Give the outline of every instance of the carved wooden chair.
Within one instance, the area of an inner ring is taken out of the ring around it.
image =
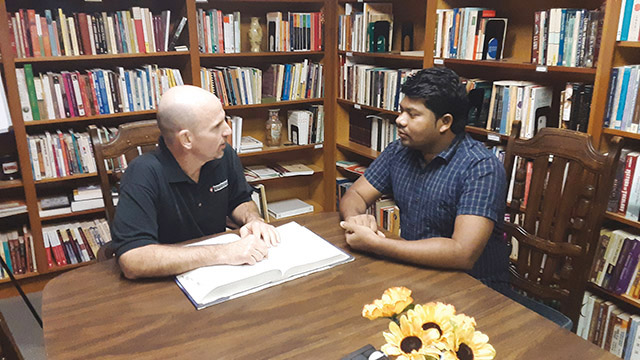
[[[160,135],[160,131],[155,120],[147,120],[120,125],[115,139],[105,143],[100,142],[103,136],[99,133],[100,129],[93,125],[89,125],[89,132],[96,161],[97,170],[100,180],[101,189],[105,205],[105,209],[107,221],[111,224],[115,214],[115,208],[112,193],[112,186],[118,188],[120,180],[127,164],[135,158],[145,152],[153,150],[157,147],[158,139]],[[100,261],[112,257],[113,253],[109,246],[102,246],[98,253],[97,259]],[[106,163],[110,161],[115,164],[112,170],[108,170]]]
[[[508,142],[504,164],[508,181],[515,176],[512,193],[507,209],[510,221],[505,221],[505,231],[509,239],[513,241],[517,259],[512,256],[510,268],[511,285],[537,300],[558,305],[559,310],[572,320],[575,328],[579,318],[583,294],[596,247],[623,140],[617,135],[610,140],[608,153],[603,154],[594,149],[590,135],[563,129],[543,128],[530,140],[519,139],[520,123],[515,121]]]

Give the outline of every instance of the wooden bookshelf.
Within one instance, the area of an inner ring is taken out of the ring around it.
[[[618,42],[617,43],[617,47],[624,48],[640,48],[640,42],[638,41],[620,41]]]
[[[615,301],[624,303],[634,308],[640,308],[640,300],[628,296],[624,294],[617,294],[590,282],[587,285],[587,289],[591,291],[596,293],[596,294]]]
[[[640,229],[640,222],[629,219],[619,214],[607,211],[605,214],[606,219],[615,221],[619,223],[633,227],[637,229]]]
[[[24,126],[28,128],[49,126],[52,125],[74,123],[88,123],[90,124],[99,123],[104,120],[110,120],[115,119],[126,122],[142,117],[156,116],[156,110],[145,110],[143,111],[121,112],[122,113],[106,114],[89,116],[79,117],[73,117],[61,119],[28,121],[24,123]]]
[[[614,136],[620,136],[626,139],[639,140],[640,140],[640,134],[638,133],[633,133],[620,130],[612,129],[608,128],[604,128],[603,131],[604,134]]]
[[[0,190],[9,189],[20,188],[24,185],[23,184],[22,180],[18,179],[14,180],[10,180],[0,181]]]
[[[521,72],[549,73],[551,77],[558,74],[570,74],[595,76],[597,68],[557,66],[545,66],[528,63],[521,63],[512,61],[508,59],[498,61],[486,60],[474,60],[452,59],[443,59],[439,58],[434,60],[434,64],[441,64],[446,66],[457,65],[462,65],[472,67],[482,67],[494,69],[508,69],[517,70]]]
[[[47,222],[51,221],[78,217],[88,215],[96,215],[103,214],[106,210],[102,207],[93,209],[75,212],[71,212],[66,214],[62,214],[42,217],[39,219],[43,222]]]
[[[94,171],[93,173],[89,173],[77,174],[63,177],[55,178],[49,178],[36,181],[35,182],[36,185],[43,184],[54,183],[63,182],[82,179],[90,178],[99,176]]]
[[[270,183],[290,180],[292,179],[303,178],[310,179],[314,177],[322,176],[324,172],[323,169],[315,165],[309,164],[311,165],[306,165],[314,171],[314,173],[309,175],[297,175],[277,177],[262,179],[258,179],[247,181],[251,184],[264,183]]]
[[[355,57],[377,59],[385,59],[405,61],[416,62],[421,64],[423,60],[423,56],[407,55],[403,55],[399,53],[384,53],[364,52],[342,51],[338,51],[338,55],[344,55],[350,57]]]
[[[241,158],[247,158],[266,155],[269,154],[284,153],[288,152],[304,150],[309,149],[323,149],[323,144],[310,144],[308,145],[298,145],[284,146],[284,145],[277,147],[269,147],[265,146],[262,151],[240,153],[237,155]]]
[[[387,114],[396,115],[396,116],[400,114],[399,112],[380,108],[366,105],[359,104],[355,102],[349,100],[341,99],[337,99],[337,103],[344,105],[349,106],[358,110],[368,110],[380,113]]]
[[[281,51],[277,52],[251,52],[229,53],[200,53],[200,59],[232,59],[236,58],[240,59],[251,58],[259,58],[262,62],[266,59],[273,58],[279,59],[283,58],[287,61],[292,58],[299,57],[319,57],[324,55],[323,51]]]
[[[224,106],[224,110],[233,110],[256,109],[264,109],[277,107],[292,106],[310,104],[314,104],[323,102],[324,98],[314,98],[310,99],[288,100],[284,101],[274,102],[256,104],[244,105],[236,105]]]
[[[61,56],[39,57],[15,58],[16,65],[31,63],[49,63],[47,64],[60,63],[69,64],[71,67],[74,62],[103,62],[120,61],[132,59],[142,59],[146,61],[153,61],[162,58],[183,58],[187,59],[190,55],[189,52],[182,52],[172,51],[170,52],[138,53],[116,54],[83,55],[77,56]]]
[[[337,145],[338,149],[345,151],[351,152],[359,155],[373,160],[379,156],[380,152],[377,151],[365,146],[358,144],[354,142],[349,141],[347,142],[338,142]]]
[[[497,133],[486,129],[473,126],[466,126],[466,131],[471,134],[475,134],[484,137],[484,141],[502,143],[506,144],[510,136],[503,134]]]

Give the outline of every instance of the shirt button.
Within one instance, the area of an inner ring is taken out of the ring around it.
[[[198,203],[198,207],[201,207],[202,205],[202,203]]]

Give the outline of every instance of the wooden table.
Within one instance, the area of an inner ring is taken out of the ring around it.
[[[378,348],[385,342],[381,332],[389,327],[387,319],[369,320],[361,317],[362,306],[381,296],[382,292],[390,286],[406,286],[412,290],[416,303],[439,301],[453,304],[458,311],[476,318],[479,330],[489,335],[491,344],[497,349],[497,359],[615,359],[617,358],[494,291],[464,273],[425,269],[378,259],[355,253],[355,261],[240,298],[197,311],[171,278],[142,281],[130,281],[123,278],[116,263],[112,260],[81,268],[63,274],[49,282],[43,293],[44,335],[47,355],[51,359],[170,359],[174,358],[195,359],[337,359],[369,343]],[[347,248],[336,212],[297,217],[296,221],[343,248]]]

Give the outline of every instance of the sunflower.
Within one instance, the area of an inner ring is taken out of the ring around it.
[[[400,316],[400,326],[392,321],[389,325],[390,332],[382,332],[387,342],[381,349],[386,355],[397,356],[396,360],[423,360],[425,355],[439,358],[441,352],[436,348],[432,346],[439,336],[436,331],[424,331],[420,323],[416,321],[410,321],[406,315]]]
[[[454,317],[456,311],[454,306],[449,304],[431,302],[423,305],[416,305],[413,309],[408,311],[408,317],[414,321],[418,322],[421,326],[423,330],[435,329],[438,333],[438,338],[451,333],[453,330],[453,326],[451,322],[452,317]]]
[[[410,296],[412,291],[405,287],[393,287],[386,290],[383,294],[381,299],[376,299],[372,304],[368,304],[363,307],[362,316],[372,320],[381,317],[391,317],[403,311],[407,306],[413,302],[413,298]]]
[[[453,317],[452,320],[454,327],[451,337],[446,338],[447,346],[448,350],[443,353],[441,360],[490,360],[495,358],[496,352],[492,345],[488,343],[489,339],[487,335],[475,330],[476,323],[474,319],[461,314]]]

